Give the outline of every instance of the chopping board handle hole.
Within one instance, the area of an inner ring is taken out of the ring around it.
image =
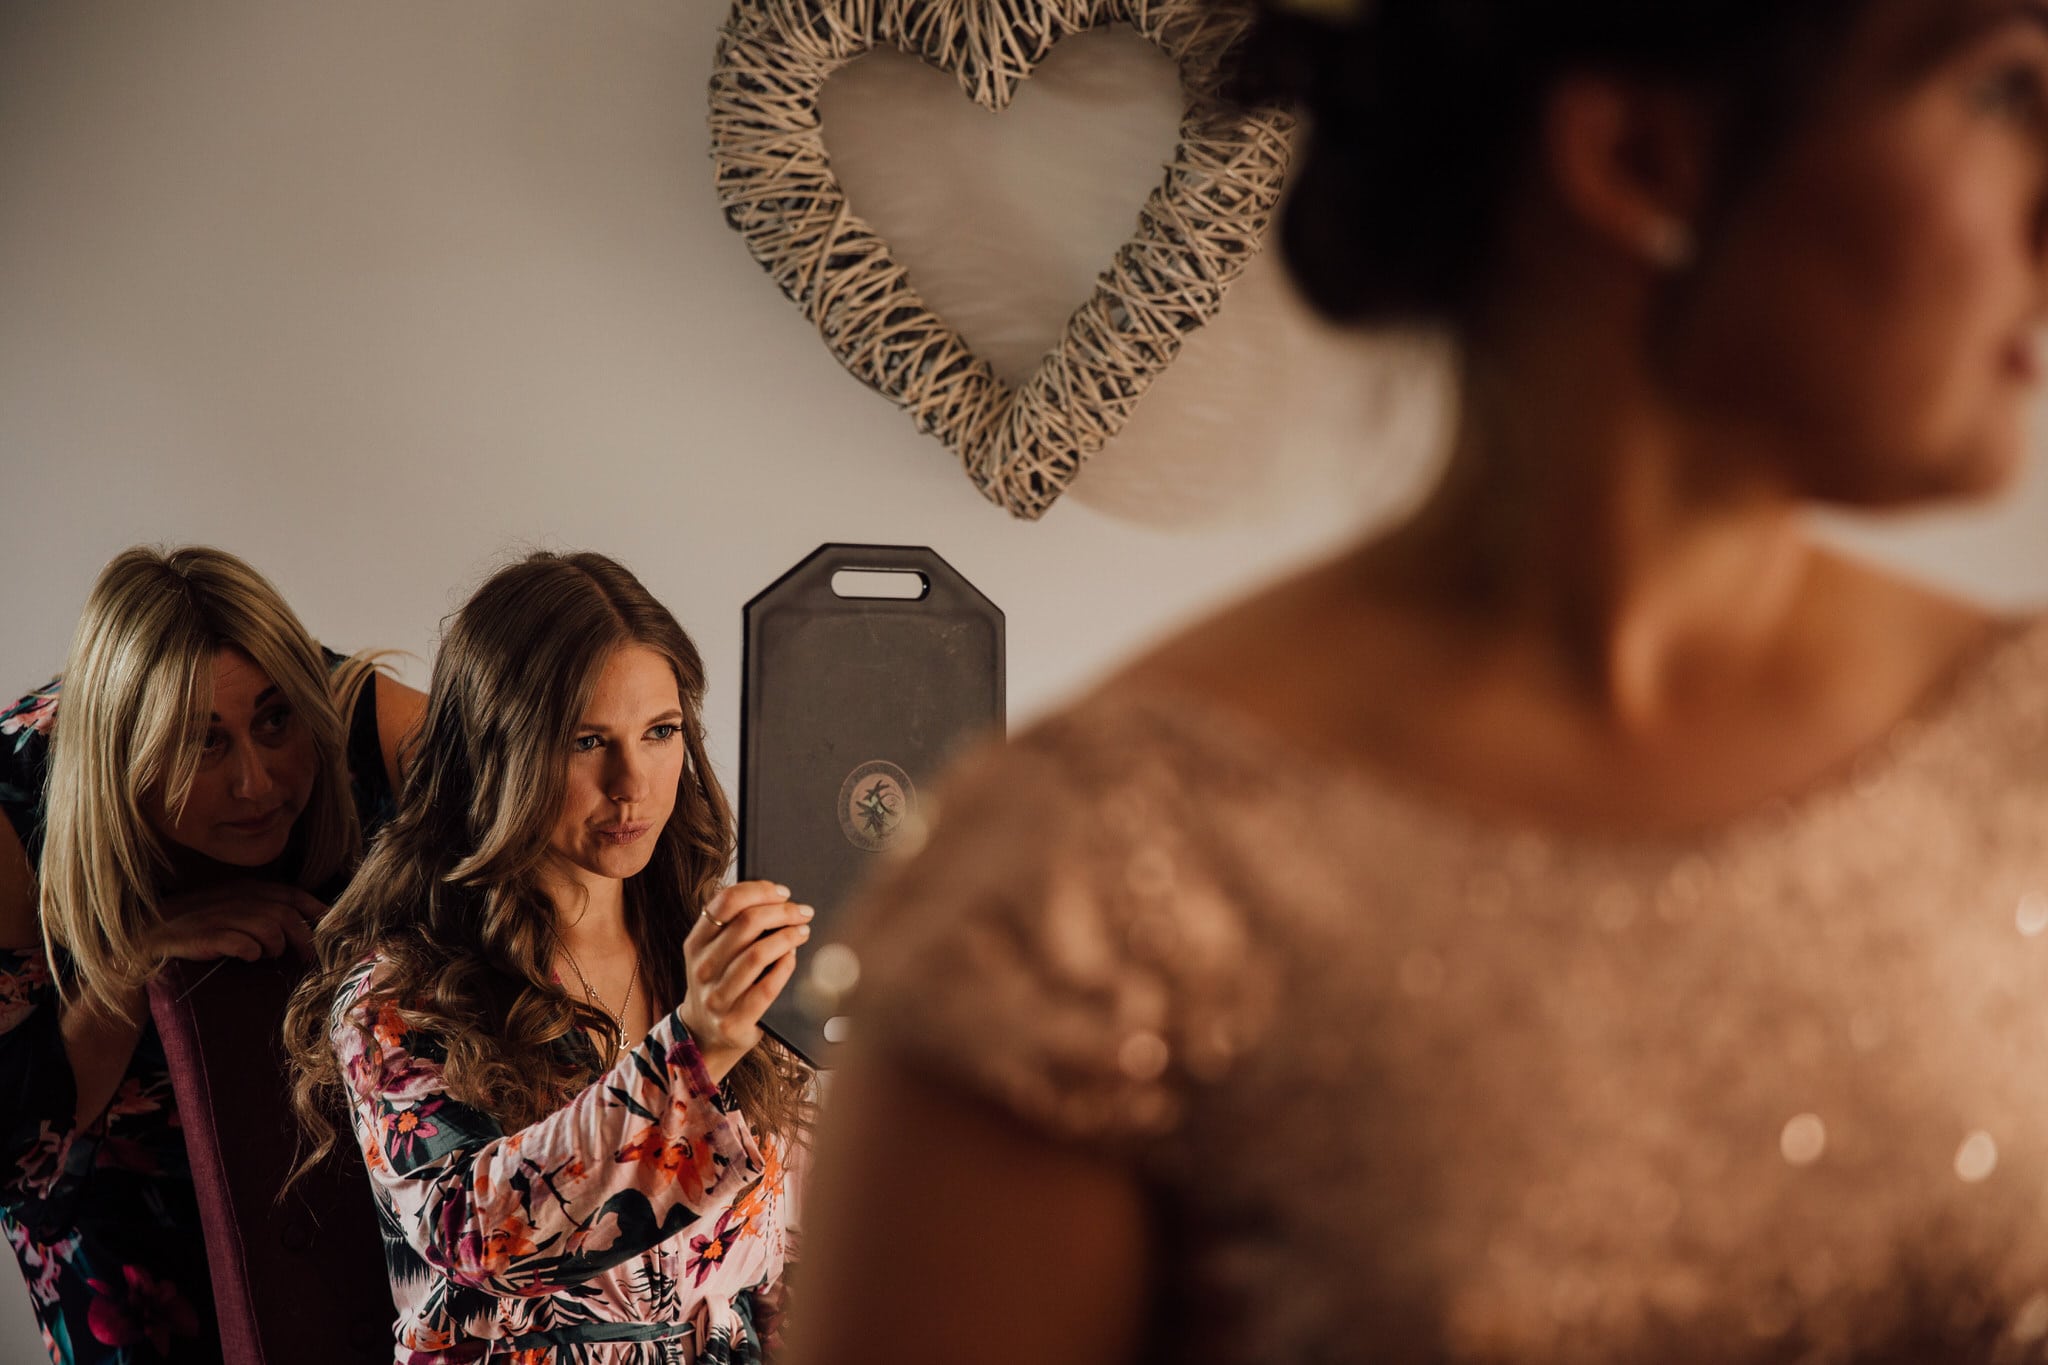
[[[830,580],[833,593],[842,598],[863,599],[915,600],[924,598],[930,592],[930,582],[923,573],[912,571],[891,571],[846,569],[835,572]]]

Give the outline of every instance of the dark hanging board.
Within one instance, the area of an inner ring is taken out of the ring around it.
[[[1005,620],[1002,612],[929,548],[829,544],[818,549],[746,605],[739,817],[739,874],[781,882],[818,911],[797,974],[764,1023],[813,1062],[829,1067],[843,1024],[834,1024],[830,947],[842,940],[847,903],[891,847],[917,835],[920,799],[962,745],[1002,731],[1005,715]],[[834,583],[841,574],[891,576],[866,582],[910,590],[915,596],[842,596]]]

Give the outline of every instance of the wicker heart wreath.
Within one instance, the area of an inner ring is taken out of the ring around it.
[[[1255,254],[1281,193],[1289,158],[1291,118],[1279,110],[1245,111],[1225,103],[1217,93],[1221,61],[1248,21],[1249,9],[1234,0],[737,0],[721,34],[711,91],[712,155],[724,214],[783,291],[804,310],[846,369],[908,411],[919,429],[951,445],[984,495],[1020,518],[1037,519],[1113,436],[1188,335],[1216,313],[1230,284]],[[1064,35],[1126,22],[1176,62],[1189,101],[1172,162],[1140,213],[1138,226],[1027,382],[1012,390],[923,302],[881,238],[850,210],[826,154],[817,108],[831,74],[873,48],[892,45],[956,76],[968,97],[993,112],[1006,109],[1021,84]]]

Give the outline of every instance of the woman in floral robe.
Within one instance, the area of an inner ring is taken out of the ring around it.
[[[243,562],[214,549],[130,550],[111,562],[94,585],[65,676],[0,711],[0,1100],[0,1226],[21,1268],[46,1349],[55,1365],[207,1365],[221,1361],[207,1258],[181,1121],[164,1052],[140,990],[152,963],[282,952],[291,938],[276,921],[317,913],[355,863],[361,836],[389,813],[400,739],[420,696],[314,643],[271,587]],[[168,803],[159,785],[136,793],[104,790],[84,778],[95,772],[174,772],[186,761],[195,769],[184,801]],[[79,878],[78,867],[124,846],[146,849],[153,834],[157,849],[123,865],[163,867],[150,886]],[[76,892],[80,884],[121,887],[141,915]],[[150,737],[150,715],[170,699],[198,707]],[[142,809],[152,829],[135,830],[118,813]],[[250,825],[239,802],[279,813]],[[45,947],[45,929],[59,942],[55,963]],[[60,711],[67,750],[56,755]],[[225,832],[205,814],[229,816]]]
[[[790,977],[811,911],[768,882],[720,888],[732,845],[732,818],[701,747],[702,662],[681,628],[627,571],[601,556],[541,554],[500,571],[457,616],[441,647],[412,777],[393,822],[318,935],[323,968],[295,997],[287,1027],[305,1124],[321,1149],[336,1144],[335,1108],[344,1103],[380,1208],[395,1302],[395,1358],[404,1365],[450,1362],[756,1362],[775,1348],[784,1271],[795,1247],[790,1163],[800,1147],[810,1077],[799,1061],[761,1031],[759,1019]]]

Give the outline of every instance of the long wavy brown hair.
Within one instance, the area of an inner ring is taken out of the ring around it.
[[[698,913],[720,889],[735,846],[733,812],[707,760],[700,714],[706,679],[698,651],[674,618],[627,569],[602,555],[537,553],[494,574],[451,620],[436,660],[427,706],[394,818],[380,834],[353,882],[315,931],[320,965],[300,984],[285,1018],[295,1107],[308,1140],[298,1171],[308,1169],[337,1147],[344,1081],[329,1039],[331,1009],[343,980],[373,953],[383,959],[375,1001],[389,1001],[407,1025],[434,1034],[446,1047],[445,1077],[451,1095],[515,1129],[542,1118],[595,1078],[593,1051],[557,1045],[579,1029],[610,1037],[613,1022],[559,985],[550,968],[558,945],[554,907],[540,886],[550,830],[565,794],[571,741],[605,663],[621,645],[644,645],[668,658],[681,693],[688,760],[673,810],[646,869],[626,883],[626,914],[648,981],[671,1009],[688,991],[682,943]],[[810,1073],[772,1037],[745,1056],[727,1079],[743,1114],[758,1134],[789,1138],[805,1127]]]

